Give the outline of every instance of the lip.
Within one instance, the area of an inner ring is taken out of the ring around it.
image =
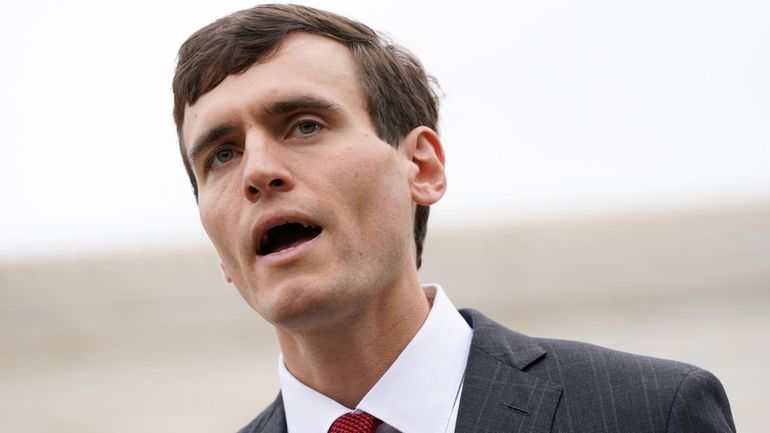
[[[301,258],[308,254],[319,239],[323,235],[323,231],[314,238],[296,245],[280,251],[271,253],[263,256],[257,255],[257,259],[270,266],[280,266],[288,264]]]
[[[319,238],[324,234],[322,225],[317,222],[312,218],[307,216],[302,213],[293,211],[280,211],[263,216],[259,219],[252,230],[252,249],[257,259],[266,263],[273,265],[282,265],[297,259],[307,254]],[[283,250],[264,255],[258,254],[259,245],[264,234],[270,229],[274,227],[289,222],[294,222],[307,225],[311,225],[322,228],[321,232],[314,238]]]

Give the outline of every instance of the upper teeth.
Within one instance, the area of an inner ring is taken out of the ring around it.
[[[292,220],[288,220],[287,219],[286,224],[293,223],[299,224],[306,228],[309,228],[310,226],[310,225],[303,222]]]

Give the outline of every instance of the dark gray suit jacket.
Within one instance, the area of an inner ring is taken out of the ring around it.
[[[670,432],[713,433],[736,432],[727,398],[719,380],[708,372],[697,367],[681,363],[619,352],[579,342],[533,338],[508,330],[474,310],[460,310],[473,329],[473,339],[466,369],[455,433],[547,433],[656,433]],[[281,394],[276,400],[239,433],[286,433],[287,429]]]

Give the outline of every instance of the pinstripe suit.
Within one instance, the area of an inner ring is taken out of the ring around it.
[[[460,310],[473,329],[474,334],[465,375],[456,428],[457,433],[473,432],[478,433],[642,433],[685,432],[698,433],[735,432],[727,397],[718,379],[706,371],[687,364],[619,352],[579,342],[531,338],[509,330],[473,310]],[[286,424],[281,395],[240,433],[286,433]]]

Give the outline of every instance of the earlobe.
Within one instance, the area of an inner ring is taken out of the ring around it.
[[[225,267],[222,261],[220,259],[219,263],[219,266],[222,273],[223,277],[228,284],[231,284],[232,282],[233,281]]]
[[[413,175],[410,179],[413,199],[419,205],[429,206],[439,201],[445,192],[447,186],[445,174],[445,160],[443,148],[441,141],[437,133],[428,127],[422,126],[410,132],[407,137],[411,161],[415,169]]]

